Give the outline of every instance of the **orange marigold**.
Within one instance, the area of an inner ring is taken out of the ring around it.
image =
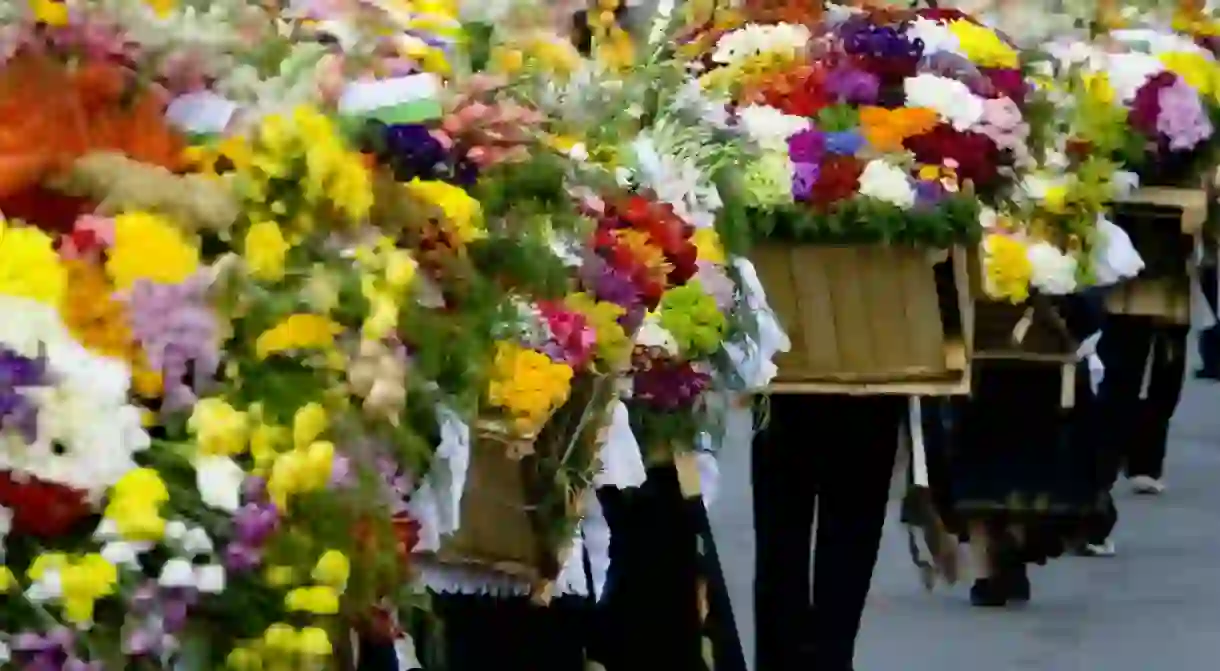
[[[937,125],[938,117],[936,111],[926,108],[901,108],[892,110],[879,107],[868,106],[860,108],[860,116],[861,132],[872,147],[881,152],[903,152],[903,142],[908,138],[929,132]]]

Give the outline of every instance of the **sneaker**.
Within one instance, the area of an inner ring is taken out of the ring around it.
[[[1130,482],[1133,492],[1140,495],[1158,495],[1164,492],[1166,487],[1162,480],[1144,475],[1130,477]]]
[[[1108,539],[1101,543],[1089,543],[1082,546],[1078,551],[1079,556],[1094,557],[1114,557],[1116,554],[1116,546],[1112,540]]]

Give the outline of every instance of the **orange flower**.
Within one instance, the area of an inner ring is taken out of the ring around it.
[[[937,112],[927,108],[901,108],[892,110],[869,106],[860,108],[860,119],[862,134],[873,148],[881,152],[897,152],[903,150],[903,142],[908,138],[930,132],[935,126],[938,120]]]

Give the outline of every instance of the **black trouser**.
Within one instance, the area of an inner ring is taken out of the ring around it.
[[[1220,322],[1206,329],[1201,330],[1198,335],[1198,351],[1201,362],[1201,373],[1209,377],[1220,378]],[[1213,316],[1217,315],[1220,310],[1220,300],[1218,300],[1218,281],[1217,274],[1220,270],[1217,265],[1208,265],[1200,269],[1200,289]]]
[[[701,625],[698,601],[698,544],[695,522],[681,493],[675,469],[671,464],[649,468],[647,481],[638,489],[606,489],[598,493],[611,531],[610,566],[604,599],[599,610],[601,647],[596,658],[610,671],[697,671],[702,667],[701,644]]]
[[[898,439],[898,428],[906,411],[906,397],[856,397],[809,395],[772,395],[767,423],[754,439],[752,453],[752,481],[756,543],[755,600],[757,671],[846,671],[852,667],[855,644],[881,538]],[[810,558],[815,511],[818,528],[811,599]]]
[[[525,596],[501,598],[494,596],[458,594],[442,594],[433,597],[433,610],[443,621],[442,640],[444,667],[450,671],[584,671],[585,649],[590,629],[589,618],[590,605],[584,597],[560,597],[547,606],[536,605]]]
[[[1125,466],[1127,476],[1147,476],[1158,478],[1162,476],[1170,421],[1178,404],[1183,386],[1186,361],[1185,345],[1189,327],[1159,323],[1147,318],[1115,315],[1108,321],[1099,345],[1099,354],[1106,368],[1100,396],[1105,420],[1102,424]],[[1152,358],[1146,393],[1141,399],[1150,350]],[[1115,464],[1115,478],[1119,470]]]

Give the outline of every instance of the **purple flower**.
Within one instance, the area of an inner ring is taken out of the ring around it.
[[[787,141],[790,159],[797,163],[820,163],[825,151],[825,139],[822,133],[814,129],[805,129],[789,137]]]
[[[175,411],[190,407],[197,400],[196,392],[213,379],[220,365],[218,324],[207,297],[211,279],[205,271],[201,271],[181,284],[170,285],[141,281],[136,283],[126,298],[133,335],[145,352],[150,369],[161,373],[164,379],[163,411]]]
[[[864,140],[862,136],[858,131],[853,130],[825,133],[825,148],[828,153],[845,156],[853,156],[864,146]]]
[[[26,396],[23,391],[48,384],[47,364],[44,358],[32,359],[20,355],[10,350],[0,347],[0,430],[15,430],[28,442],[33,442],[36,438],[37,428],[36,405]]]
[[[795,200],[802,201],[808,200],[811,197],[813,188],[817,181],[820,168],[818,164],[814,163],[795,163],[792,178],[792,193]]]
[[[710,376],[697,370],[688,362],[662,359],[648,361],[633,374],[633,399],[643,402],[663,410],[676,410],[690,407],[710,383]]]
[[[942,184],[936,181],[932,181],[920,180],[915,183],[916,202],[915,207],[918,208],[930,209],[935,207],[946,197],[946,192]]]
[[[1157,117],[1156,124],[1157,130],[1168,140],[1170,151],[1192,151],[1197,145],[1211,137],[1213,130],[1211,122],[1196,91],[1179,77],[1174,84],[1161,90],[1159,94],[1160,113]]]
[[[850,67],[842,66],[830,71],[826,81],[826,88],[831,93],[842,103],[862,105],[874,104],[879,96],[880,82],[879,78],[871,73]]]

